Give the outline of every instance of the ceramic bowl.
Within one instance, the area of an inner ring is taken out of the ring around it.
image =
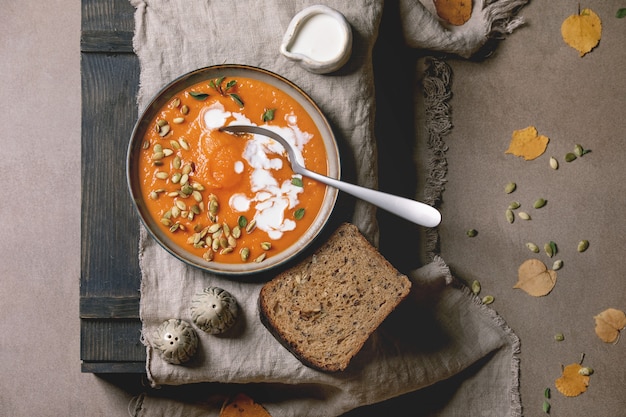
[[[142,195],[139,168],[139,158],[147,129],[153,129],[155,119],[160,109],[184,89],[200,82],[213,80],[223,77],[242,77],[255,79],[266,83],[285,92],[299,103],[313,120],[321,135],[327,156],[328,176],[335,178],[340,178],[340,160],[335,137],[327,120],[321,111],[311,98],[295,84],[279,75],[260,68],[241,65],[220,65],[195,70],[180,77],[163,88],[151,101],[138,119],[131,136],[127,154],[127,182],[134,206],[141,221],[151,236],[168,252],[183,262],[206,271],[227,275],[251,274],[269,270],[290,261],[308,247],[324,228],[334,208],[337,197],[337,190],[326,186],[322,206],[310,226],[295,243],[281,252],[269,256],[261,262],[223,263],[205,260],[202,256],[194,254],[172,241],[168,233],[150,213],[146,205],[147,195]]]
[[[291,21],[284,35],[280,48],[280,52],[289,59],[298,63],[304,68],[313,73],[323,74],[336,71],[346,64],[350,57],[352,49],[352,33],[350,25],[342,14],[334,9],[323,5],[316,5],[305,8],[295,15]]]

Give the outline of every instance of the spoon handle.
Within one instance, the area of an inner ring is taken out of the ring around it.
[[[352,195],[364,201],[368,202],[400,217],[419,225],[426,227],[436,227],[441,221],[441,215],[439,211],[433,207],[421,202],[371,189],[334,179],[302,168],[299,173],[303,175]]]

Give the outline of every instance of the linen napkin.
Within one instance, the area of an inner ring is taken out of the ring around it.
[[[465,377],[460,385],[477,377],[490,382],[482,385],[482,398],[498,411],[493,415],[519,415],[516,375],[517,339],[503,321],[464,290],[452,285],[437,285],[454,281],[443,260],[435,256],[433,262],[412,273],[416,294],[432,294],[430,303],[422,298],[408,300],[371,338],[348,370],[339,374],[327,374],[305,367],[280,345],[259,322],[256,307],[261,283],[235,280],[203,272],[185,265],[165,252],[142,228],[140,242],[140,262],[142,273],[140,313],[147,352],[146,370],[152,386],[206,383],[242,384],[246,387],[281,387],[256,398],[275,416],[330,416],[339,415],[362,405],[375,403],[430,386],[474,367],[480,369]],[[383,0],[361,0],[357,2],[327,1],[322,2],[342,12],[352,26],[354,43],[350,61],[335,74],[313,75],[277,53],[283,33],[295,13],[314,2],[303,0],[254,2],[250,0],[230,1],[130,0],[136,8],[134,47],[141,64],[138,104],[140,112],[163,85],[185,73],[201,67],[225,63],[247,64],[271,70],[293,81],[309,94],[324,112],[334,129],[342,151],[344,178],[367,187],[377,188],[376,142],[373,135],[375,116],[372,52],[383,10]],[[190,322],[189,301],[194,294],[208,286],[222,287],[235,295],[241,307],[241,317],[236,332],[223,338],[199,333],[200,349],[192,361],[183,366],[170,365],[162,360],[151,347],[150,340],[155,329],[167,318],[180,318]],[[518,2],[502,1],[486,5],[476,0],[474,23],[463,29],[473,34],[473,40],[456,49],[444,45],[459,35],[456,30],[445,28],[420,2],[403,1],[406,40],[411,46],[444,50],[468,57],[481,47],[493,30],[508,31],[521,22],[508,19]],[[207,395],[192,402],[143,396],[136,412],[137,416],[184,415],[217,415]],[[374,207],[355,200],[338,213],[355,224],[373,244],[377,244],[378,232]],[[465,393],[450,398],[450,407],[467,406]],[[408,324],[418,322],[417,329]]]

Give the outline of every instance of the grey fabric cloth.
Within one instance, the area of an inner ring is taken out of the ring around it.
[[[481,380],[481,402],[476,409],[489,409],[499,416],[516,416],[521,412],[517,390],[517,339],[503,321],[466,291],[445,283],[454,281],[441,258],[413,273],[415,297],[407,300],[371,338],[346,372],[327,374],[305,367],[280,345],[259,322],[257,308],[258,291],[262,283],[239,281],[202,272],[187,266],[168,254],[141,229],[140,262],[142,277],[140,312],[148,358],[146,366],[149,380],[153,386],[211,383],[280,386],[279,392],[255,398],[266,406],[273,416],[336,416],[363,405],[375,403],[436,384],[475,366],[482,370],[469,376],[462,382]],[[383,1],[363,0],[348,3],[337,0],[323,3],[342,12],[352,26],[354,42],[351,60],[338,72],[327,75],[312,74],[277,53],[283,34],[293,15],[314,2],[267,0],[262,7],[250,0],[237,1],[130,0],[136,8],[135,50],[141,63],[139,105],[140,112],[162,86],[188,71],[216,64],[233,63],[257,66],[276,72],[297,84],[315,100],[330,121],[340,144],[345,178],[374,189],[377,185],[377,153],[374,133],[375,97],[372,52],[383,10]],[[169,317],[190,320],[189,301],[194,294],[209,285],[225,288],[239,300],[243,316],[236,330],[228,338],[200,334],[200,350],[191,362],[183,366],[170,365],[155,354],[150,341],[156,327]],[[417,47],[447,50],[444,40],[457,31],[443,27],[420,2],[403,1],[407,44]],[[137,416],[216,415],[217,410],[207,396],[194,402],[142,396],[136,412]],[[377,244],[378,231],[374,208],[362,202],[348,201],[339,213],[356,225],[372,243]],[[473,40],[451,52],[469,56],[485,42],[494,24],[486,18],[494,7],[477,1],[471,29]],[[501,1],[497,18],[502,28],[516,26],[507,18],[516,2]],[[467,410],[469,397],[462,390],[449,401],[450,414]],[[419,294],[431,294],[430,301]]]

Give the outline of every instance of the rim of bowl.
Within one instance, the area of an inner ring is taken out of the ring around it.
[[[305,110],[313,120],[320,133],[326,149],[328,168],[328,176],[339,179],[341,167],[337,142],[330,124],[320,109],[310,96],[293,82],[278,74],[259,67],[237,64],[223,64],[200,68],[182,75],[167,84],[152,98],[147,106],[139,115],[131,134],[127,152],[126,169],[127,185],[136,212],[149,235],[164,249],[182,262],[205,271],[223,275],[244,275],[260,273],[285,264],[311,245],[324,228],[333,212],[338,194],[338,189],[327,186],[321,208],[312,224],[296,242],[281,252],[260,262],[232,263],[209,262],[174,243],[158,225],[145,207],[140,191],[140,184],[135,156],[140,151],[144,135],[152,119],[163,105],[170,101],[173,96],[188,87],[202,81],[218,78],[222,76],[251,78],[264,82],[284,91],[301,104]]]

